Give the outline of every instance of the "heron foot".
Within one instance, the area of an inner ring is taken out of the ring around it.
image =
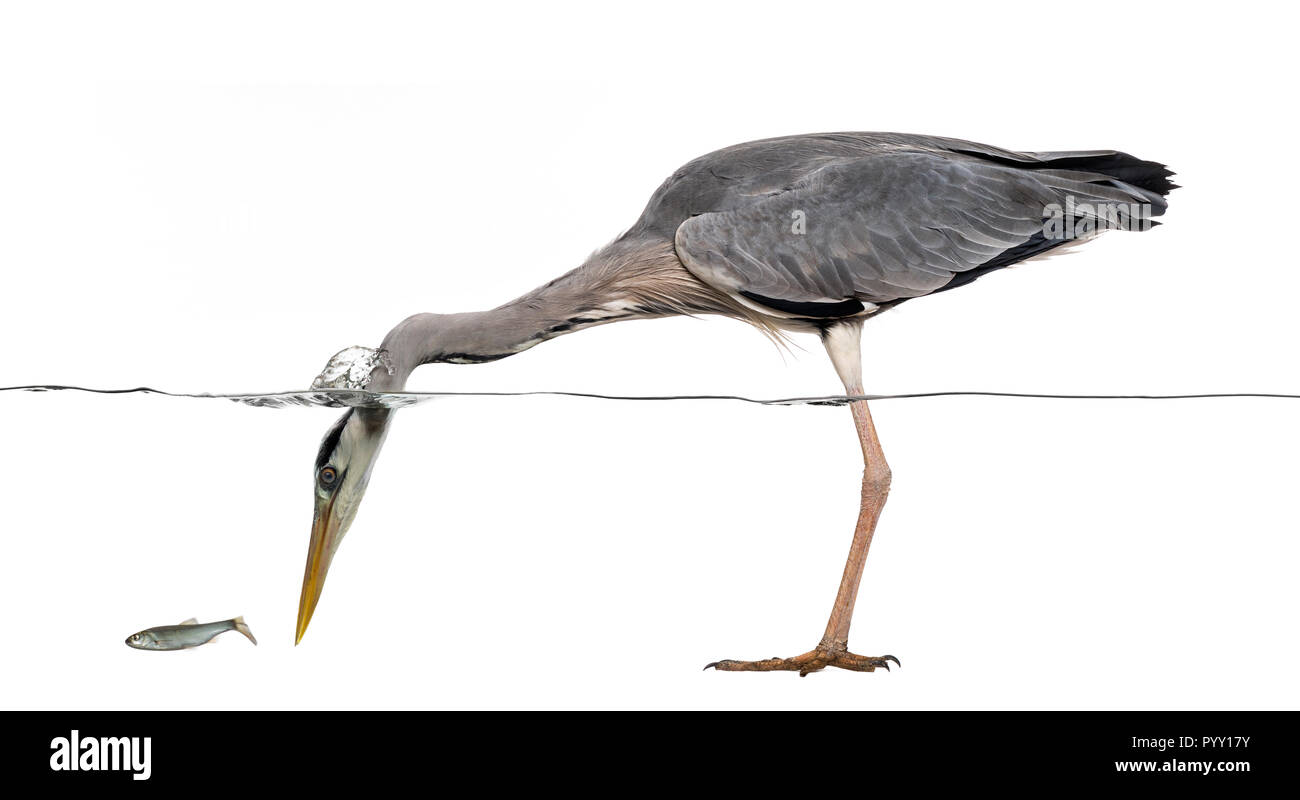
[[[836,643],[829,645],[820,645],[815,649],[791,658],[774,657],[770,659],[755,661],[722,660],[705,665],[705,671],[711,667],[719,671],[797,671],[801,677],[827,667],[831,667],[860,672],[874,672],[878,667],[890,672],[890,661],[901,668],[901,663],[897,657],[890,655],[875,657],[861,656],[848,652],[846,643]]]

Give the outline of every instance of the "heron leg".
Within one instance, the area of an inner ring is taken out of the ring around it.
[[[858,399],[850,404],[865,463],[859,516],[842,578],[824,635],[815,649],[792,658],[775,658],[758,661],[724,660],[707,665],[722,671],[797,671],[803,676],[828,666],[857,671],[871,672],[878,668],[889,669],[889,661],[902,666],[895,656],[865,657],[848,652],[848,637],[858,589],[875,528],[888,495],[892,476],[878,439],[867,401]],[[826,338],[826,346],[850,396],[862,396],[859,342],[860,326],[841,330],[837,339],[834,333]]]
[[[865,465],[861,496],[860,512],[842,579],[820,647],[846,647],[857,594],[868,552],[876,526],[888,496],[892,474],[883,454],[866,400],[851,403],[854,418],[864,455]],[[850,388],[851,395],[863,394],[861,386]]]

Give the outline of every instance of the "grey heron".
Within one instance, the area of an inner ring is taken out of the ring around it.
[[[1166,207],[1164,196],[1175,186],[1166,167],[1116,151],[1017,152],[961,140],[889,133],[834,133],[776,138],[731,146],[690,161],[660,185],[634,226],[576,268],[519,298],[486,312],[412,315],[390,330],[379,348],[386,360],[370,372],[364,388],[377,392],[402,390],[413,369],[429,363],[475,364],[500,360],[558,336],[615,321],[685,315],[720,315],[743,320],[769,335],[818,334],[849,397],[863,396],[860,338],[863,322],[904,301],[962,286],[991,271],[1047,254],[1109,228],[1145,229]],[[316,608],[331,560],[356,513],[394,412],[384,408],[353,408],[324,436],[315,465],[315,514],[300,601],[295,642],[300,641]],[[726,671],[796,670],[802,675],[828,666],[868,672],[899,662],[894,656],[864,657],[848,651],[849,630],[864,563],[892,480],[865,398],[849,402],[864,461],[859,518],[825,632],[816,647],[798,656],[755,661],[723,660],[708,665]],[[1131,225],[1114,224],[1123,212]]]

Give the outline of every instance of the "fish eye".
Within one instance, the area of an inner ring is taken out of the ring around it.
[[[327,466],[321,469],[319,473],[319,480],[322,485],[328,487],[333,485],[337,479],[337,472],[333,467]]]
[[[142,639],[142,635],[138,634],[133,634],[130,638],[132,642],[140,642]]]

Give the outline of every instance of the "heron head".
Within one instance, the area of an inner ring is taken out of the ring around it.
[[[326,575],[336,549],[351,525],[367,487],[373,465],[383,444],[391,414],[390,410],[353,408],[343,415],[329,430],[322,441],[315,464],[313,478],[314,516],[299,607],[295,644],[303,637],[321,594]]]

